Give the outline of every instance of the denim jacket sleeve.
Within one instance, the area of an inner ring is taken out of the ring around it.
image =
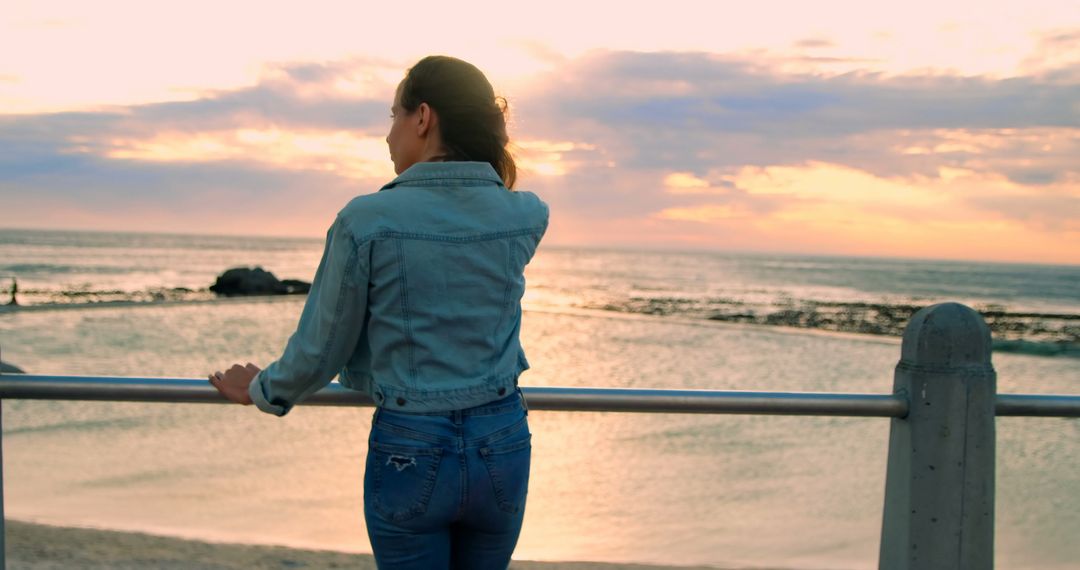
[[[281,416],[285,415],[293,405],[327,385],[351,357],[361,339],[367,307],[367,296],[370,259],[339,216],[328,232],[325,248],[296,330],[289,340],[281,357],[258,373],[248,389],[251,399],[261,411]]]

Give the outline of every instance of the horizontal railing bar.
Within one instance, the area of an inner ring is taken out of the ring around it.
[[[603,411],[657,413],[755,414],[770,415],[885,417],[904,417],[907,413],[908,404],[905,398],[891,395],[818,393],[643,389],[608,388],[532,387],[522,389],[530,409],[569,411]]]
[[[523,389],[530,409],[560,411],[595,411],[661,413],[697,413],[878,417],[905,417],[908,410],[908,401],[901,395],[783,392],[553,387],[527,387]],[[194,379],[87,376],[59,376],[7,374],[0,376],[0,399],[32,399],[193,403],[226,403],[225,399],[206,381]],[[1080,417],[1080,395],[998,395],[995,409],[998,416]],[[334,383],[303,401],[303,405],[338,406],[373,406],[373,401],[366,395]]]
[[[886,395],[643,389],[604,388],[528,387],[522,389],[531,410],[629,412],[800,415],[883,417],[903,417],[907,412],[907,401],[900,396]],[[56,376],[8,374],[0,377],[0,398],[70,400],[194,403],[226,403],[225,399],[205,380],[166,378]],[[310,396],[302,405],[343,406],[370,406],[374,403],[367,395],[343,387],[335,383]]]
[[[1003,416],[1052,417],[1080,418],[1080,396],[1076,395],[998,395],[996,401],[996,415]]]

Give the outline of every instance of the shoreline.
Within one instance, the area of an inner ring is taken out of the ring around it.
[[[307,296],[294,294],[288,295],[260,295],[183,299],[145,300],[112,300],[87,302],[24,304],[16,305],[0,304],[0,315],[22,312],[43,312],[47,311],[122,308],[163,307],[240,303],[264,303],[303,300]]]
[[[56,570],[76,567],[88,570],[128,570],[160,568],[222,570],[321,569],[325,568],[376,569],[372,555],[274,546],[208,542],[134,532],[48,525],[8,519],[6,523],[6,556],[8,568],[35,570]],[[722,570],[716,567],[700,566],[681,566],[575,561],[545,562],[515,560],[510,565],[510,570]]]

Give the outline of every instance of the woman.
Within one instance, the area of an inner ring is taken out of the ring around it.
[[[508,150],[504,103],[478,68],[452,57],[432,56],[417,62],[397,88],[387,142],[397,177],[376,193],[355,198],[340,212],[328,233],[324,253],[297,328],[279,359],[262,370],[250,363],[210,375],[210,382],[229,399],[279,416],[338,376],[341,385],[371,394],[375,405],[364,483],[365,519],[377,564],[383,569],[506,568],[520,532],[524,511],[531,448],[525,405],[516,381],[528,365],[519,342],[523,272],[548,225],[548,207],[532,193],[511,191],[517,171]]]

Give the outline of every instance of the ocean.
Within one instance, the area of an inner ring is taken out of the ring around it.
[[[523,386],[586,386],[889,393],[899,350],[898,334],[914,310],[937,301],[960,301],[981,311],[992,328],[1000,393],[1080,393],[1080,266],[1063,266],[706,252],[635,251],[543,246],[528,269],[522,340],[533,368],[522,376]],[[889,422],[884,419],[559,412],[531,412],[535,454],[526,521],[516,558],[648,562],[754,568],[855,569],[876,568]],[[371,410],[298,407],[282,419],[234,406],[8,401],[3,403],[5,509],[9,517],[36,522],[142,531],[216,541],[287,545],[370,552],[362,520],[362,471]],[[280,278],[310,280],[322,249],[322,240],[13,230],[0,230],[0,303],[6,303],[11,278],[17,279],[19,308],[0,307],[0,343],[5,361],[37,374],[199,377],[237,361],[265,363],[278,356],[300,313],[303,296],[220,299],[206,289],[219,273],[233,266],[261,266]],[[1022,569],[1074,568],[1080,554],[1080,420],[1006,417],[998,421],[996,567]]]

